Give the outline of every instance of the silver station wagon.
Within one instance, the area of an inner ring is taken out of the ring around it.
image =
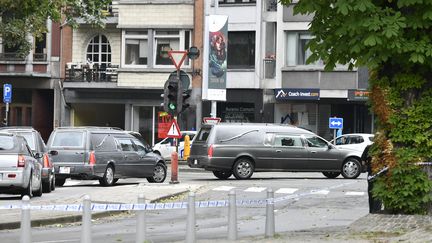
[[[337,178],[341,173],[344,178],[351,179],[357,178],[364,169],[361,160],[355,151],[337,148],[321,137],[307,130],[289,125],[267,124],[249,124],[222,123],[214,125],[203,125],[193,141],[190,157],[188,159],[188,166],[195,168],[203,168],[212,172],[218,179],[226,179],[233,175],[238,179],[249,179],[255,171],[319,172],[323,173],[327,178]]]

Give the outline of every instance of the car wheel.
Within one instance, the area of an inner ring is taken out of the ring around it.
[[[322,172],[324,176],[326,176],[328,178],[333,179],[337,177],[342,173],[338,172]]]
[[[49,182],[43,182],[43,192],[46,193],[50,193],[52,190],[52,180],[47,181]]]
[[[233,169],[233,173],[236,179],[247,179],[251,177],[254,171],[254,166],[251,160],[246,158],[239,158],[235,163]]]
[[[344,163],[342,166],[342,170],[341,173],[344,178],[349,179],[354,179],[358,177],[360,175],[361,171],[361,165],[359,161],[357,159],[353,158],[348,158]]]
[[[114,182],[114,184],[118,182],[119,178],[115,178],[113,182]]]
[[[105,172],[103,176],[99,181],[102,186],[110,186],[114,185],[114,171],[113,166],[109,165],[106,168]]]
[[[230,171],[213,171],[213,174],[219,179],[225,180],[229,178],[232,174],[232,172]]]
[[[39,189],[34,192],[34,195],[38,197],[41,197],[43,193],[43,185],[42,180],[40,180],[39,187]]]
[[[55,181],[55,186],[60,186],[60,187],[64,185],[66,180],[66,178],[56,178]]]
[[[51,182],[51,191],[54,191],[56,186],[56,179],[54,174]]]
[[[32,184],[32,178],[33,176],[31,172],[30,177],[30,179],[28,184],[26,188],[23,191],[21,195],[23,196],[27,195],[30,199],[31,198],[33,197]]]
[[[154,169],[153,176],[147,178],[148,182],[153,183],[163,183],[166,178],[167,172],[167,168],[163,163],[159,162],[160,163],[157,163]]]

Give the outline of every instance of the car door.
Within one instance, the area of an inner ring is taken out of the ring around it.
[[[153,175],[153,171],[155,166],[155,158],[148,153],[150,152],[147,148],[142,142],[136,139],[133,139],[133,142],[137,150],[138,156],[139,154],[139,159],[136,164],[135,167],[134,172],[136,173],[135,177],[148,177]]]
[[[297,170],[301,170],[305,167],[308,162],[308,152],[304,146],[300,135],[282,134],[275,134],[273,142],[272,151],[273,162],[272,165],[277,169]]]
[[[137,163],[139,163],[140,159],[140,157],[133,142],[131,138],[127,137],[123,137],[119,138],[116,139],[119,143],[122,151],[123,159],[116,164],[116,168],[118,168],[120,174],[124,177],[135,177],[139,173],[135,172]]]
[[[306,144],[309,157],[308,160],[307,167],[305,167],[305,170],[310,171],[338,170],[341,168],[341,163],[342,163],[341,159],[339,155],[339,150],[334,147],[325,140],[320,137],[316,135],[310,135],[308,134],[303,137]]]

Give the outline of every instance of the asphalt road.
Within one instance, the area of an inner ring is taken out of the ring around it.
[[[275,211],[276,233],[297,230],[306,230],[316,228],[347,226],[356,220],[366,215],[368,211],[365,174],[354,180],[348,180],[341,177],[334,179],[328,179],[319,173],[255,173],[250,180],[218,180],[211,173],[198,170],[192,171],[179,171],[179,183],[203,185],[196,193],[196,199],[201,201],[208,200],[227,200],[229,190],[235,190],[237,199],[266,199],[266,188],[271,188],[275,193],[275,198],[290,195],[295,199],[286,200],[275,204]],[[182,209],[170,210],[147,211],[147,238],[152,242],[181,242],[185,240],[186,222],[186,210]],[[93,221],[92,230],[92,242],[135,242],[136,220],[134,213],[126,213]],[[228,208],[196,208],[196,236],[199,242],[214,239],[226,239],[227,232]],[[238,230],[239,238],[264,235],[265,229],[265,206],[242,206],[237,208]],[[80,223],[62,224],[36,228],[32,230],[32,242],[80,242],[81,229]],[[57,197],[70,196],[79,191],[100,189],[97,182],[89,181],[73,181],[66,183],[66,187],[60,188],[55,193],[43,195]],[[19,237],[19,230],[0,231],[2,242],[16,242]],[[119,187],[123,184],[143,182],[143,180],[129,179],[119,181]],[[179,198],[174,201],[186,201],[187,197]]]

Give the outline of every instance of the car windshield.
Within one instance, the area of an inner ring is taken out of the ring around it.
[[[61,146],[70,147],[83,147],[83,142],[84,132],[76,131],[58,131],[55,135],[51,146],[56,147],[63,147]]]
[[[0,134],[0,153],[3,152],[8,152],[16,150],[16,148],[15,150],[16,144],[13,137],[11,136],[1,136]]]

